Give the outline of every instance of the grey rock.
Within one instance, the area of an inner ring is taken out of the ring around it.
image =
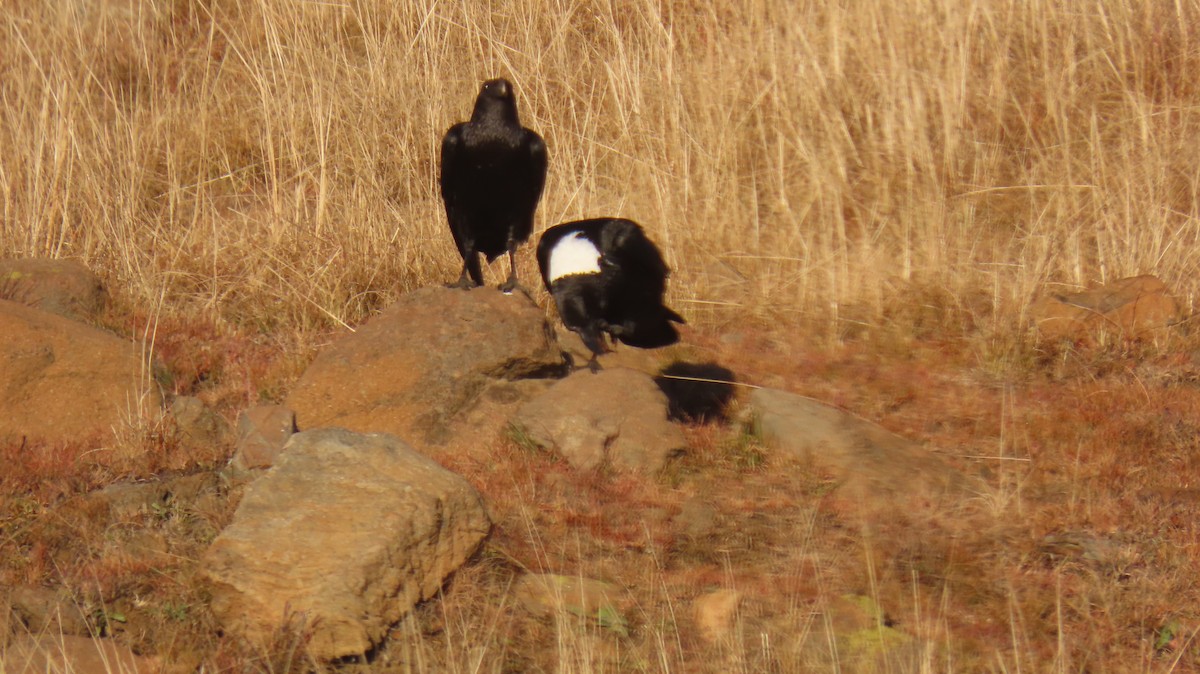
[[[889,495],[900,493],[962,493],[972,486],[968,478],[941,458],[914,442],[899,436],[877,425],[806,397],[778,390],[761,388],[749,395],[749,411],[757,433],[777,449],[799,459],[819,465],[843,479],[845,484],[866,487],[868,492]]]
[[[558,382],[519,409],[513,421],[535,444],[560,452],[575,468],[592,469],[607,464],[622,470],[652,473],[661,469],[669,457],[683,450],[686,440],[681,430],[667,419],[667,398],[648,374],[624,368],[607,368],[597,373],[581,370]]]
[[[204,555],[201,572],[211,586],[213,613],[226,630],[263,645],[280,628],[299,623],[311,631],[308,652],[319,659],[333,659],[367,652],[419,601],[433,596],[450,573],[466,561],[487,534],[490,524],[480,497],[470,485],[393,436],[385,434],[362,435],[341,429],[323,429],[294,434],[272,468],[247,487],[233,520]]]

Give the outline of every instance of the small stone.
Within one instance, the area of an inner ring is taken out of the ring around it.
[[[693,602],[693,616],[702,637],[709,643],[716,643],[732,637],[736,615],[742,599],[741,593],[732,589],[720,589],[700,596]]]
[[[270,467],[289,439],[297,431],[295,413],[288,407],[281,405],[264,405],[250,408],[241,413],[238,422],[238,430],[239,438],[234,458],[235,467],[244,469],[263,468]]]

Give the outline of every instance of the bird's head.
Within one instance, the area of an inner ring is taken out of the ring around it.
[[[477,97],[472,118],[473,122],[495,119],[502,119],[507,122],[519,124],[514,90],[510,82],[502,77],[484,82]]]

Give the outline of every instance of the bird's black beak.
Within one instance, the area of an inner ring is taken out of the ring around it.
[[[495,79],[485,82],[480,93],[499,98],[510,98],[512,95],[512,88],[510,83],[504,79]]]

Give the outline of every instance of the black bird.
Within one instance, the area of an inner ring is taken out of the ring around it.
[[[669,270],[656,246],[648,239],[639,225],[631,220],[615,218],[599,218],[565,223],[552,227],[543,233],[537,246],[537,259],[544,284],[553,297],[564,325],[578,334],[593,354],[588,366],[594,373],[598,368],[597,356],[608,351],[603,336],[605,332],[626,345],[642,348],[662,347],[678,342],[679,335],[672,322],[686,323],[681,316],[662,303]]]
[[[535,210],[543,189],[547,170],[547,153],[544,141],[538,134],[520,125],[512,86],[506,79],[493,79],[484,83],[477,97],[470,122],[456,123],[447,131],[442,142],[440,183],[449,225],[464,264],[460,278],[452,287],[467,288],[484,285],[477,252],[486,255],[488,263],[507,251],[510,263],[510,276],[499,288],[508,293],[517,285],[514,249],[531,235]]]

